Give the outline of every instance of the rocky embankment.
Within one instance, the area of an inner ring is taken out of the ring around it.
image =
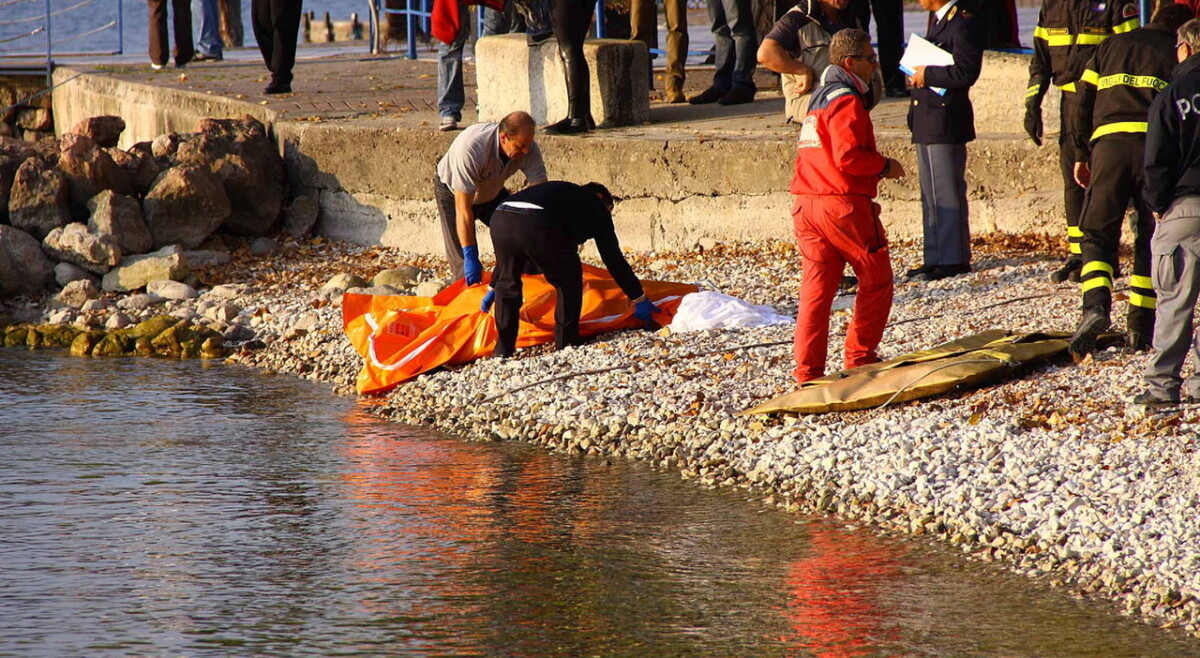
[[[490,359],[421,376],[367,407],[398,422],[425,424],[467,438],[532,441],[565,452],[624,456],[647,461],[705,485],[747,488],[771,504],[797,511],[833,513],[895,532],[932,535],[981,560],[995,561],[1051,584],[1118,602],[1125,612],[1200,635],[1200,533],[1193,520],[1200,489],[1200,463],[1195,456],[1200,409],[1187,407],[1163,414],[1131,413],[1125,399],[1138,389],[1146,357],[1108,349],[1078,366],[1064,360],[1030,369],[997,386],[864,412],[815,416],[749,417],[738,412],[790,389],[790,327],[675,334],[623,332],[601,336],[586,346],[556,352],[541,346],[510,360]],[[143,312],[239,331],[229,361],[326,382],[349,394],[362,362],[341,332],[340,298],[347,287],[386,293],[427,294],[445,285],[440,260],[357,246],[281,237],[270,255],[259,255],[250,239],[228,238],[229,261],[198,270],[196,296],[156,301]],[[976,273],[935,283],[900,281],[883,355],[898,355],[989,328],[1070,331],[1078,318],[1078,286],[1048,283],[1046,274],[1057,263],[1044,239],[991,236],[976,242]],[[698,282],[787,313],[794,307],[799,266],[791,244],[707,245],[689,253],[636,255],[631,262],[646,277]],[[110,292],[81,316],[104,322],[150,292]],[[31,302],[7,311],[41,323],[60,312]],[[897,244],[893,251],[897,271],[920,260],[915,245]],[[843,298],[834,317],[834,333],[843,335],[851,299]],[[840,340],[834,339],[829,368],[837,368]]]

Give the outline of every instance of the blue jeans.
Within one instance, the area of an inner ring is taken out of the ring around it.
[[[750,0],[708,0],[707,6],[716,48],[715,59],[716,66],[712,86],[719,91],[727,91],[735,87],[754,86],[753,77],[757,60],[758,39],[753,22],[753,10]]]
[[[438,50],[438,107],[440,118],[452,117],[457,121],[462,119],[461,113],[465,102],[465,95],[463,75],[463,48],[470,30],[475,24],[474,16],[467,5],[460,2],[459,6],[461,21],[459,32],[451,44],[440,44]]]
[[[198,52],[205,55],[216,56],[222,55],[223,49],[223,44],[220,33],[220,18],[218,6],[218,0],[193,0],[193,12],[198,22],[198,30],[199,37],[196,42]]]

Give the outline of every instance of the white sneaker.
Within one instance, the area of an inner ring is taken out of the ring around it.
[[[442,117],[440,121],[438,131],[445,132],[454,131],[458,129],[458,120],[453,117]]]
[[[157,64],[153,63],[150,64],[152,70],[160,70],[164,69],[164,65]]]

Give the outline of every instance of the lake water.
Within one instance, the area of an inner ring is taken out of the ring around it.
[[[637,463],[555,455],[527,445],[470,442],[376,420],[351,400],[332,396],[321,386],[234,366],[155,360],[94,360],[0,349],[0,654],[21,656],[433,654],[478,655],[1040,655],[1199,655],[1200,643],[1116,617],[1104,604],[1082,602],[921,542],[883,539],[829,520],[807,519],[767,509],[737,492],[705,490]]]

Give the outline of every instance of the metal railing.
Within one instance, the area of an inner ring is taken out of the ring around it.
[[[63,34],[54,30],[56,20],[61,24],[63,17],[87,8],[98,0],[69,0],[72,4],[55,8],[50,0],[0,0],[0,15],[5,16],[0,21],[0,73],[13,71],[28,72],[32,62],[44,58],[43,64],[48,77],[52,68],[55,56],[115,55],[124,53],[123,0],[116,0],[116,17],[100,25],[79,31]],[[71,44],[109,30],[115,30],[117,37],[116,49],[97,49],[65,50],[61,48],[65,44]],[[19,16],[19,10],[26,6],[34,10]],[[39,45],[32,45],[38,36],[42,37]],[[8,44],[16,44],[17,50],[10,49]],[[99,12],[102,21],[105,16],[104,12]]]

